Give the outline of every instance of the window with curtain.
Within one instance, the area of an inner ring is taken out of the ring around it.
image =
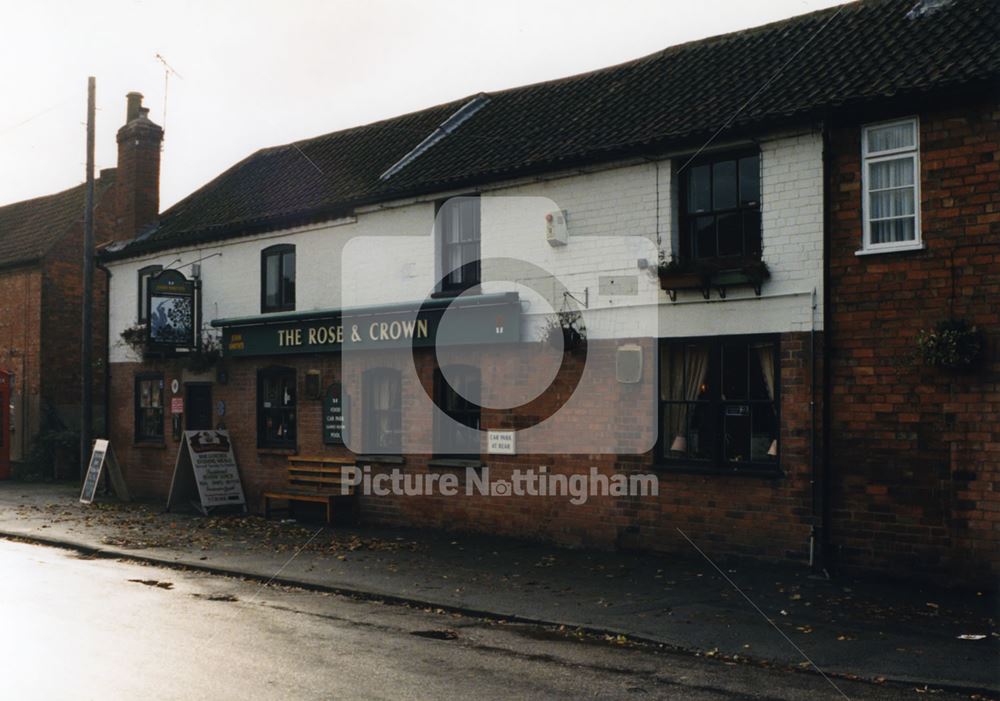
[[[261,256],[261,313],[295,310],[296,274],[296,259],[295,246],[291,244],[280,244],[263,249]]]
[[[874,251],[920,247],[921,240],[919,208],[919,153],[917,120],[914,118],[890,123],[866,126],[862,132],[864,249]]]
[[[258,396],[257,400],[258,438],[258,448],[295,448],[297,431],[296,394],[296,374],[294,368],[270,367],[258,371]]]
[[[137,442],[162,442],[164,438],[163,378],[161,374],[138,375],[135,379],[134,413],[135,425],[134,437]]]
[[[679,462],[737,470],[744,467],[776,467],[780,434],[777,359],[777,337],[723,337],[710,339],[664,340],[660,346],[660,434],[658,458],[666,462]]]
[[[479,284],[481,277],[480,261],[481,249],[481,218],[479,197],[464,196],[450,199],[441,204],[438,210],[436,222],[438,231],[437,237],[441,256],[442,292],[459,292]]]
[[[681,257],[685,259],[746,258],[759,258],[761,254],[760,154],[756,152],[741,152],[702,158],[691,163],[680,175],[680,208],[679,215]]]
[[[479,432],[481,415],[480,400],[480,370],[474,366],[449,366],[446,370],[436,369],[434,373],[434,389],[437,406],[444,415],[435,414],[434,440],[435,456],[446,457],[475,459],[480,457],[480,439]]]
[[[397,370],[386,368],[373,368],[365,371],[362,377],[362,390],[364,405],[363,425],[364,451],[370,454],[397,454],[401,452],[402,443],[401,418],[402,414],[401,373]]]

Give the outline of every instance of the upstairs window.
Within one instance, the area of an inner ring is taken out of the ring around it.
[[[448,200],[439,206],[436,222],[442,268],[442,292],[460,292],[479,284],[481,280],[480,258],[481,254],[481,214],[479,197],[457,197]]]
[[[702,158],[691,163],[680,176],[680,252],[683,259],[759,258],[761,253],[760,176],[760,154],[753,151]]]
[[[384,455],[395,455],[400,453],[402,444],[401,437],[402,400],[401,393],[401,373],[397,370],[386,368],[375,368],[364,371],[362,378],[362,389],[364,404],[364,451],[369,454]]]
[[[138,310],[137,319],[141,324],[147,320],[147,302],[150,279],[162,271],[162,265],[152,265],[144,267],[138,271]]]
[[[257,408],[258,430],[258,448],[295,448],[297,431],[296,398],[296,374],[294,368],[270,367],[258,371],[258,397]]]
[[[261,269],[261,313],[295,310],[296,262],[295,246],[290,244],[280,244],[262,250]]]
[[[866,126],[862,134],[863,180],[863,247],[865,251],[893,250],[919,248],[921,243],[919,208],[919,153],[917,120],[913,118],[895,122]]]

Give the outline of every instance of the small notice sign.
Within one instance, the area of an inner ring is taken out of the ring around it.
[[[228,431],[222,430],[184,431],[179,449],[167,504],[167,511],[180,500],[187,497],[192,498],[197,494],[199,509],[206,514],[213,507],[233,505],[240,506],[246,511],[245,499]]]
[[[184,401],[183,397],[171,397],[171,414],[184,414]]]
[[[323,420],[323,439],[325,445],[345,445],[348,435],[349,397],[343,394],[341,384],[333,383],[328,387],[324,396],[322,422]]]
[[[118,497],[124,501],[129,501],[130,499],[121,470],[109,441],[105,439],[97,439],[95,441],[87,472],[85,476],[79,502],[86,504],[91,504],[95,497],[104,466],[107,462],[113,487]]]
[[[516,439],[514,430],[489,430],[487,438],[487,452],[490,454],[505,454],[512,455],[516,454]]]

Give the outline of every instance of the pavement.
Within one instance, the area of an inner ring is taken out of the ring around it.
[[[1000,606],[995,592],[955,589],[882,578],[816,578],[803,566],[742,561],[707,561],[693,549],[690,557],[559,548],[551,545],[478,535],[409,529],[333,528],[245,516],[205,516],[163,512],[163,504],[141,503],[122,504],[109,497],[89,506],[79,504],[77,486],[5,482],[0,484],[0,536],[67,547],[101,556],[179,566],[497,620],[547,625],[558,631],[601,636],[611,642],[636,641],[719,660],[809,670],[839,678],[984,692],[1000,697]]]

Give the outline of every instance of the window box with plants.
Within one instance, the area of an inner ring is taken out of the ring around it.
[[[704,298],[708,299],[712,288],[717,289],[721,298],[725,298],[727,287],[750,286],[758,296],[761,294],[762,284],[770,275],[767,265],[757,257],[734,257],[730,258],[673,260],[660,266],[659,275],[661,288],[667,291],[672,301],[676,301],[677,290],[694,289],[700,290]]]
[[[661,288],[667,292],[672,301],[676,301],[676,293],[680,290],[701,290],[704,297],[708,299],[710,287],[710,279],[713,269],[706,261],[694,259],[673,259],[660,265],[658,272]]]

